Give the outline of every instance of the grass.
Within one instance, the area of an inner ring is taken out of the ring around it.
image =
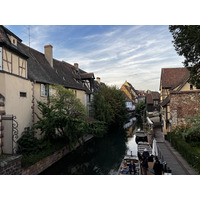
[[[25,168],[26,168],[32,165],[46,157],[53,154],[54,153],[58,150],[62,148],[63,147],[65,146],[63,144],[59,144],[53,145],[52,144],[47,148],[45,149],[40,151],[39,153],[26,155],[27,154],[21,154],[23,155],[22,160],[22,167]]]
[[[200,153],[200,146],[196,146],[198,147],[193,147],[195,151],[198,151],[196,152]]]

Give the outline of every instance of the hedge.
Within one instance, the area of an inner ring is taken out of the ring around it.
[[[199,153],[188,143],[183,140],[180,136],[176,135],[173,133],[169,132],[167,135],[168,142],[169,141],[171,141],[172,146],[177,150],[190,165],[200,174],[200,153]]]

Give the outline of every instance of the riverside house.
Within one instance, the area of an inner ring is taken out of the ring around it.
[[[127,101],[128,102],[132,102],[133,105],[137,103],[137,99],[138,95],[136,90],[135,89],[129,82],[125,81],[125,83],[121,86],[120,90],[125,94]]]
[[[165,135],[166,134],[174,128],[174,127],[178,125],[184,124],[187,122],[186,121],[185,117],[190,116],[192,116],[199,111],[200,111],[200,90],[195,87],[195,86],[190,84],[189,82],[190,72],[187,68],[162,68],[161,72],[160,87],[160,97],[161,113],[162,125],[162,129]]]
[[[160,94],[157,92],[150,91],[150,92],[146,94],[146,100],[145,98],[146,106],[146,112],[148,117],[151,117],[159,114],[160,110]]]
[[[52,95],[54,92],[52,88],[53,85],[60,85],[73,91],[77,98],[79,98],[82,103],[86,107],[89,113],[90,104],[94,90],[100,86],[100,79],[96,81],[93,73],[88,73],[80,69],[78,63],[72,65],[64,61],[60,61],[53,58],[53,45],[48,45],[44,46],[44,54],[23,44],[21,39],[9,30],[3,26],[0,26],[0,154],[5,153],[10,154],[14,153],[15,145],[15,139],[20,137],[25,128],[31,127],[36,120],[34,112],[38,113],[37,105],[37,101],[46,101],[48,95]]]

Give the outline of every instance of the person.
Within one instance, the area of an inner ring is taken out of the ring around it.
[[[156,155],[155,162],[153,168],[155,175],[162,175],[163,167],[163,166],[160,162],[157,156]]]
[[[127,164],[127,161],[125,159],[123,163],[122,170],[121,171],[126,173],[127,175],[129,171]]]
[[[136,167],[134,162],[133,161],[132,159],[131,162],[129,166],[129,172],[131,175],[131,172],[134,172],[134,176],[136,173]]]
[[[148,165],[148,157],[145,158],[144,156],[141,164],[142,166],[142,173],[143,175],[147,175]]]
[[[150,156],[149,153],[146,148],[145,148],[142,155],[144,159],[148,158]]]

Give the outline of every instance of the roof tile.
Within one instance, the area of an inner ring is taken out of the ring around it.
[[[189,70],[186,68],[162,68],[161,75],[161,83],[163,88],[174,88],[178,86],[184,82],[185,80],[189,78],[190,74]]]

